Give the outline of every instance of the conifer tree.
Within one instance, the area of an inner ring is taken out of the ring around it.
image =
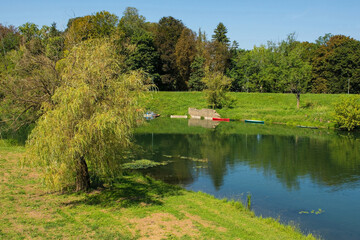
[[[228,46],[230,42],[230,41],[226,34],[227,34],[228,31],[224,24],[221,21],[217,26],[215,30],[214,29],[214,34],[212,36],[213,41],[216,41],[220,43],[224,44]]]

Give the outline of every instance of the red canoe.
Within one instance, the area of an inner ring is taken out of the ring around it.
[[[224,121],[228,122],[231,120],[228,118],[213,118],[213,121]]]

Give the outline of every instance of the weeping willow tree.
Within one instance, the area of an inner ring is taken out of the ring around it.
[[[61,70],[62,84],[56,91],[52,99],[54,104],[43,106],[44,113],[37,123],[35,128],[32,132],[27,145],[30,160],[43,166],[45,183],[50,189],[59,190],[75,187],[76,192],[89,189],[91,176],[110,176],[117,170],[122,158],[126,158],[126,153],[131,145],[132,130],[139,116],[138,105],[138,99],[147,87],[144,75],[140,72],[123,73],[122,62],[115,54],[115,50],[111,42],[103,39],[84,42],[75,47],[69,52],[67,57],[60,61],[57,67]]]

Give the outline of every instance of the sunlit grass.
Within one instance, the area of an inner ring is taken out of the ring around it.
[[[299,125],[325,127],[334,127],[333,118],[333,111],[334,105],[339,99],[341,95],[337,94],[332,95],[328,94],[305,94],[301,95],[301,100],[300,109],[296,109],[296,98],[294,94],[258,93],[229,93],[229,95],[235,99],[234,105],[230,108],[225,108],[217,110],[222,117],[227,118],[240,120],[249,119],[253,119],[264,120],[270,123],[280,123],[294,126]],[[149,94],[145,102],[146,109],[151,110],[164,116],[177,115],[184,115],[188,113],[188,107],[199,108],[207,108],[206,101],[203,92],[157,92]]]

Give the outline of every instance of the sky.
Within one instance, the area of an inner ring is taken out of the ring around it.
[[[201,28],[210,40],[214,30],[220,21],[228,28],[228,36],[231,41],[235,40],[239,43],[239,47],[245,49],[251,49],[256,46],[272,41],[276,42],[285,39],[288,34],[295,32],[297,40],[313,42],[320,36],[330,33],[334,35],[341,34],[360,40],[360,0],[303,0],[299,1],[287,0],[274,0],[270,1],[260,0],[130,0],[88,0],[84,1],[68,0],[18,0],[14,1],[0,0],[0,24],[19,26],[27,22],[32,22],[39,26],[46,25],[56,22],[59,29],[64,30],[70,18],[88,15],[104,10],[121,17],[126,7],[135,7],[149,22],[158,22],[163,16],[171,16],[180,20],[189,28],[197,32]]]

